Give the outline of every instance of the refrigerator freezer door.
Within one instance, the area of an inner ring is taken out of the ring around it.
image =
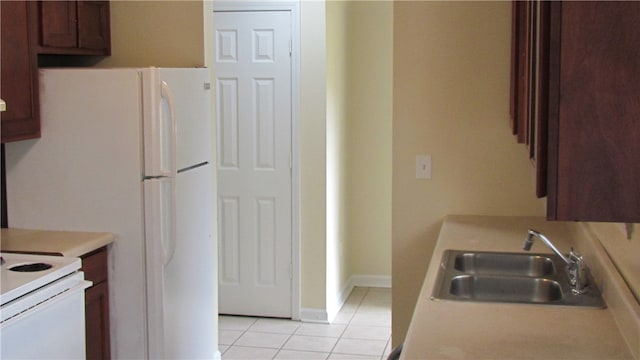
[[[177,170],[183,170],[198,164],[211,162],[212,124],[213,120],[211,113],[212,93],[209,88],[210,76],[210,70],[206,68],[184,69],[159,68],[159,80],[168,84],[174,98],[174,108],[177,124]]]

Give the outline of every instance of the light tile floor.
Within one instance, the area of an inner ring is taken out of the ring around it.
[[[380,288],[365,288],[355,287],[333,322],[329,324],[306,323],[290,320],[220,315],[219,320],[219,342],[223,360],[244,359],[325,359],[329,360],[346,359],[382,360],[386,359],[391,350],[391,290]]]

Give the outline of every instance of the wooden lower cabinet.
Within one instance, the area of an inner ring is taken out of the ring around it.
[[[85,273],[85,279],[94,282],[92,286],[85,290],[85,311],[86,333],[86,359],[110,359],[110,337],[109,314],[108,270],[107,261],[107,249],[104,247],[83,256],[82,257],[82,269]]]
[[[108,286],[107,282],[103,282],[86,290],[85,295],[86,339],[86,359],[110,359],[109,326],[109,307]]]

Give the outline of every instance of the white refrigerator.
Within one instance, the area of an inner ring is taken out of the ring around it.
[[[210,75],[209,69],[132,68],[122,69],[62,69],[40,70],[40,87],[42,138],[6,144],[7,192],[9,226],[17,228],[114,232],[115,240],[109,250],[109,275],[111,342],[112,357],[118,359],[169,359],[188,358],[209,359],[217,357],[217,251],[213,235],[213,177],[211,161],[212,129]]]

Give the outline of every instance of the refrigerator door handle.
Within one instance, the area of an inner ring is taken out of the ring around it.
[[[159,359],[164,358],[165,344],[165,311],[166,307],[165,296],[165,270],[175,254],[177,233],[176,220],[176,179],[166,177],[143,180],[145,212],[146,292],[148,347],[148,354],[150,359]]]
[[[175,178],[170,178],[170,199],[171,205],[169,208],[169,223],[170,229],[168,234],[169,238],[167,242],[163,244],[163,262],[165,266],[170,262],[173,257],[175,253],[177,240],[177,232],[176,225],[177,227],[176,210],[176,189]]]
[[[145,180],[145,219],[147,250],[148,254],[153,260],[157,259],[161,262],[154,265],[164,267],[170,262],[174,255],[176,247],[176,238],[177,234],[176,223],[176,191],[175,178],[166,177]]]
[[[177,125],[175,113],[175,102],[173,94],[169,86],[165,81],[161,81],[161,97],[165,99],[167,102],[169,110],[170,132],[170,165],[169,174],[162,174],[165,176],[169,176],[174,177],[177,172],[177,161],[176,157],[177,145]]]

